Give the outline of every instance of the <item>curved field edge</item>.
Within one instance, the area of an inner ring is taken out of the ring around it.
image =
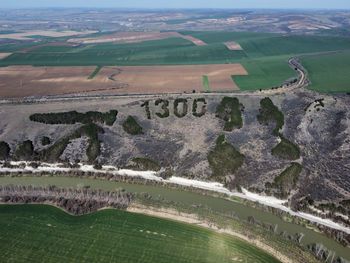
[[[126,262],[155,262],[238,262],[242,261],[255,262],[280,262],[276,258],[238,238],[219,233],[197,226],[159,218],[117,210],[107,209],[91,214],[77,217],[67,214],[56,208],[43,205],[0,205],[0,215],[1,234],[0,242],[2,250],[0,257],[3,261],[30,262],[44,261],[57,262],[64,260],[82,261],[99,262],[121,261]]]
[[[245,201],[239,198],[227,199],[223,198],[216,194],[213,196],[209,193],[198,191],[189,191],[185,189],[168,187],[157,185],[132,182],[122,182],[97,179],[49,176],[39,177],[23,176],[25,177],[0,177],[0,185],[24,185],[43,186],[54,185],[58,187],[70,187],[77,188],[88,187],[91,189],[101,189],[105,191],[111,191],[114,189],[123,189],[136,194],[136,203],[152,207],[171,208],[183,213],[195,214],[204,220],[209,221],[223,228],[231,228],[235,231],[250,237],[259,239],[292,258],[299,258],[299,262],[305,262],[306,257],[308,262],[313,262],[314,258],[305,250],[304,246],[317,240],[328,247],[344,257],[347,257],[346,249],[324,235],[308,228],[309,226],[305,226],[294,223],[293,219],[288,217],[283,219],[254,203]],[[278,235],[280,231],[284,232],[292,236],[296,233],[304,233],[303,243],[302,247],[298,246],[293,242],[287,240]],[[276,236],[260,225],[248,223],[247,218],[253,215],[261,225],[278,225],[278,230]],[[294,246],[293,250],[289,249]]]
[[[288,62],[289,56],[274,56],[272,57],[260,58],[249,60],[242,60],[241,63],[243,67],[247,70],[248,74],[247,76],[234,76],[232,77],[240,89],[241,90],[247,90],[268,89],[279,86],[287,80],[297,77],[295,71],[289,66]]]
[[[340,52],[334,52],[322,54],[312,55],[306,55],[300,56],[301,63],[308,72],[308,76],[311,82],[308,88],[319,92],[326,93],[343,93],[350,92],[350,51],[344,51]]]

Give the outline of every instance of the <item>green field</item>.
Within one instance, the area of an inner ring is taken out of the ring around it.
[[[294,70],[290,68],[287,61],[288,61],[289,56],[270,56],[272,57],[267,57],[248,60],[244,60],[241,62],[249,74],[248,76],[234,76],[233,78],[235,82],[240,88],[242,90],[249,90],[266,89],[278,86],[286,80],[295,76]]]
[[[92,79],[99,73],[102,68],[101,66],[97,66],[93,72],[89,75],[88,79]]]
[[[19,65],[50,66],[82,66],[148,65],[202,64],[231,63],[240,63],[245,67],[249,74],[248,76],[235,76],[234,80],[242,90],[267,89],[281,85],[285,80],[295,77],[297,73],[287,65],[288,59],[293,56],[301,56],[306,68],[309,72],[313,84],[310,88],[321,91],[349,92],[350,88],[347,84],[349,79],[348,74],[350,66],[350,38],[346,37],[299,35],[286,35],[266,33],[240,32],[181,32],[198,38],[206,42],[208,46],[196,46],[190,41],[180,38],[173,38],[128,44],[119,44],[111,43],[80,45],[75,47],[69,46],[41,46],[31,43],[20,43],[13,45],[6,45],[0,46],[0,52],[15,52],[12,55],[0,61],[0,66]],[[242,46],[243,50],[235,51],[229,51],[223,43],[227,41],[236,41]],[[35,45],[39,46],[28,52],[20,52],[25,48],[31,47]],[[337,54],[328,54],[334,51],[343,51],[344,56]],[[335,76],[336,82],[328,82]],[[49,42],[53,40],[43,40]]]
[[[154,263],[186,262],[190,263],[199,262],[262,262],[271,263],[279,261],[261,250],[241,240],[227,235],[219,234],[209,230],[195,226],[117,210],[104,210],[96,213],[78,217],[71,216],[56,208],[42,205],[0,205],[0,262],[98,262],[145,263],[149,262]]]
[[[322,92],[350,92],[350,51],[342,52],[329,54],[310,56],[302,56],[302,63],[308,72],[312,84],[309,88]]]
[[[164,40],[148,41],[140,43],[128,44],[117,44],[109,43],[94,45],[90,45],[75,47],[53,47],[49,46],[39,47],[28,53],[16,53],[5,59],[0,61],[0,66],[15,65],[58,66],[116,65],[154,65],[177,64],[208,64],[232,62],[245,56],[244,52],[238,51],[234,52],[230,51],[221,43],[199,47],[189,41],[179,38],[170,38]]]
[[[210,86],[209,80],[208,76],[204,75],[203,77],[202,75],[202,83],[204,91],[209,92],[211,91]]]
[[[321,233],[313,231],[312,229],[290,222],[284,221],[278,216],[242,203],[240,199],[229,200],[200,194],[188,191],[184,191],[179,189],[169,189],[161,186],[137,184],[110,181],[104,180],[72,177],[50,176],[38,177],[26,176],[24,177],[0,177],[0,185],[3,186],[7,185],[40,186],[46,187],[52,185],[62,188],[72,187],[80,189],[87,186],[91,189],[100,189],[104,191],[113,191],[117,189],[124,189],[137,195],[137,200],[143,204],[152,206],[165,205],[175,209],[189,213],[199,214],[205,218],[209,215],[210,219],[212,215],[223,215],[234,214],[238,217],[239,221],[231,220],[227,226],[234,228],[237,232],[248,226],[244,223],[249,216],[253,216],[258,220],[267,224],[278,225],[278,232],[286,231],[290,235],[297,233],[305,233],[302,243],[305,245],[313,243],[317,241],[346,259],[350,259],[350,253],[346,247],[344,247],[332,239]],[[271,241],[274,236],[269,232],[259,232],[260,235]],[[142,198],[142,193],[148,193],[152,200]],[[289,247],[288,243],[281,244],[279,239],[277,247]],[[218,222],[220,225],[221,219]]]

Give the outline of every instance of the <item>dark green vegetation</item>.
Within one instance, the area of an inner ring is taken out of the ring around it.
[[[260,101],[260,112],[257,118],[260,124],[267,125],[268,125],[272,122],[275,123],[275,128],[273,129],[273,133],[276,137],[278,135],[284,124],[284,116],[282,112],[274,105],[270,98],[265,98]]]
[[[129,115],[125,121],[124,121],[122,126],[123,126],[124,131],[131,135],[138,135],[143,134],[143,130],[142,128],[135,119],[134,117],[130,116]]]
[[[147,119],[151,119],[151,113],[149,105],[150,101],[146,101],[140,105],[142,106],[140,107],[145,107],[145,110]]]
[[[295,189],[296,183],[298,182],[299,176],[302,170],[302,166],[298,163],[292,163],[289,167],[284,170],[280,175],[275,178],[272,184],[268,183],[265,185],[268,189],[271,188],[275,189],[279,192],[278,193],[277,195],[281,198],[287,198],[291,190]]]
[[[220,135],[216,141],[216,145],[213,150],[209,152],[208,157],[208,161],[213,173],[213,177],[217,180],[224,181],[224,177],[227,175],[234,174],[237,169],[242,166],[245,158],[241,153],[234,148],[231,144],[227,142],[224,135]]]
[[[225,121],[224,130],[225,131],[231,131],[235,128],[239,128],[238,129],[242,128],[243,124],[241,109],[240,110],[241,106],[238,99],[229,97],[224,97],[220,103],[217,107],[216,112],[216,116],[221,119]]]
[[[57,162],[71,140],[80,138],[84,136],[88,137],[89,142],[86,152],[89,163],[93,163],[100,153],[100,142],[98,138],[98,133],[104,133],[104,129],[94,123],[105,124],[112,127],[117,117],[118,111],[114,110],[110,110],[109,112],[104,113],[92,111],[81,113],[75,111],[56,113],[34,114],[29,117],[31,121],[33,121],[48,124],[74,124],[78,123],[85,124],[71,134],[60,139],[49,147],[41,151],[38,158],[45,161],[53,162]],[[51,142],[49,138],[43,136],[42,141],[42,145],[49,145]]]
[[[11,150],[9,145],[8,144],[8,143],[1,141],[0,142],[0,160],[6,160],[8,159],[10,154],[10,150]]]
[[[92,79],[99,73],[102,68],[102,66],[97,66],[95,70],[89,75],[88,79]]]
[[[232,258],[236,257],[247,262],[264,262],[268,263],[280,262],[268,254],[245,242],[229,236],[215,233],[209,230],[194,226],[167,220],[115,210],[105,210],[92,214],[78,217],[74,217],[52,207],[37,205],[19,205],[13,206],[1,205],[0,210],[0,244],[1,248],[0,261],[27,262],[53,262],[74,261],[81,262],[85,261],[94,262],[140,262],[141,258],[143,263],[152,262],[162,263],[177,262],[232,262]]]
[[[15,159],[18,160],[26,160],[24,161],[32,160],[34,156],[34,148],[33,144],[31,140],[27,140],[17,145],[14,155]]]
[[[163,112],[156,112],[155,114],[160,118],[166,118],[170,116],[169,107],[168,109],[169,103],[169,101],[167,100],[161,99],[157,99],[155,102],[155,106],[161,105],[161,108]]]
[[[316,205],[316,208],[321,210],[324,212],[337,213],[341,213],[341,214],[350,216],[350,199],[346,199],[341,201],[337,204],[335,203],[323,203]]]
[[[205,92],[209,92],[211,91],[210,86],[209,80],[208,76],[204,75],[203,77],[202,75],[202,84]]]
[[[291,160],[296,160],[300,158],[300,151],[299,147],[287,139],[280,135],[281,142],[277,145],[271,150],[272,155],[282,159]]]
[[[131,163],[127,168],[135,170],[144,171],[159,171],[161,168],[161,166],[155,161],[151,159],[143,157],[135,157],[137,158],[132,158]]]
[[[309,77],[312,83],[310,87],[311,89],[322,92],[350,92],[350,51],[342,52],[317,55],[303,56],[301,59],[303,65],[308,72]]]
[[[39,153],[40,159],[45,161],[54,162],[58,161],[60,157],[64,151],[71,140],[79,138],[85,136],[89,138],[89,144],[86,150],[86,155],[87,153],[89,163],[93,163],[97,157],[100,153],[100,142],[98,138],[98,133],[104,133],[104,130],[100,127],[93,123],[90,123],[82,126],[71,134],[61,139],[56,142],[51,146],[49,148],[45,149]]]
[[[179,118],[181,118],[187,115],[188,111],[188,103],[187,99],[182,98],[178,98],[174,100],[174,115]]]
[[[118,112],[117,110],[110,110],[109,112],[103,113],[94,111],[90,111],[85,113],[81,113],[74,111],[58,113],[39,113],[30,115],[30,120],[33,121],[48,124],[68,124],[83,123],[81,124],[98,123],[104,124],[112,126],[116,119]]]
[[[41,143],[43,146],[47,146],[47,145],[51,144],[51,141],[49,137],[45,136],[44,135],[41,139]]]
[[[198,98],[193,100],[192,112],[193,116],[198,117],[202,117],[206,112],[206,107],[207,103],[205,99],[206,98]],[[201,109],[199,112],[198,109],[198,104],[201,104]]]
[[[198,38],[206,42],[208,46],[196,46],[190,41],[180,38],[173,38],[130,44],[116,44],[112,43],[81,45],[77,47],[69,46],[44,46],[33,43],[0,46],[0,52],[15,52],[12,55],[0,61],[0,66],[17,65],[54,66],[137,65],[195,64],[240,63],[245,67],[249,74],[248,76],[235,76],[234,80],[242,90],[266,89],[280,86],[285,80],[295,77],[295,71],[288,66],[287,61],[291,56],[302,56],[313,83],[312,88],[323,91],[349,91],[347,72],[346,68],[350,67],[349,57],[350,45],[350,38],[335,36],[287,35],[264,33],[242,32],[181,32]],[[229,51],[223,43],[227,41],[234,41],[240,44],[243,50]],[[324,54],[328,52],[349,50],[342,55],[334,53]],[[18,52],[24,49],[35,46],[38,48],[33,48],[28,52]],[[320,53],[315,56],[304,56],[315,53]],[[335,82],[330,81],[335,78]]]
[[[283,113],[279,110],[277,106],[274,105],[270,98],[265,98],[260,101],[260,109],[257,118],[260,124],[264,125],[268,125],[272,123],[275,124],[275,128],[273,130],[273,135],[280,137],[281,142],[277,145],[271,150],[272,155],[283,159],[290,160],[295,160],[300,158],[300,151],[298,146],[294,144],[283,136],[279,131],[283,128],[284,122],[284,117]]]

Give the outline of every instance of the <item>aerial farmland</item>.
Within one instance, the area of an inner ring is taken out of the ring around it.
[[[350,166],[350,74],[350,40],[348,11],[312,11],[177,10],[49,9],[41,13],[39,9],[14,9],[7,12],[0,9],[3,18],[0,28],[0,262],[219,262],[312,262],[345,263],[350,261]]]

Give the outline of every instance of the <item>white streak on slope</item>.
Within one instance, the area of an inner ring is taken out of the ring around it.
[[[288,200],[283,200],[270,196],[261,195],[254,193],[242,188],[242,193],[236,192],[232,192],[226,188],[225,188],[223,184],[216,182],[207,182],[179,177],[174,176],[166,180],[162,179],[161,177],[157,176],[157,172],[151,171],[137,171],[125,169],[120,169],[120,170],[113,166],[103,166],[102,169],[96,169],[91,165],[82,165],[78,168],[69,168],[59,167],[62,165],[60,164],[41,163],[37,169],[29,166],[30,162],[12,162],[11,165],[20,165],[21,163],[25,163],[27,167],[21,168],[10,168],[0,167],[0,173],[9,172],[30,172],[34,173],[47,172],[62,172],[79,171],[109,174],[126,176],[139,177],[147,180],[160,181],[184,186],[188,186],[200,189],[226,194],[229,196],[237,197],[259,203],[271,207],[279,209],[288,213],[293,216],[296,216],[328,227],[334,229],[342,231],[350,235],[350,229],[329,219],[325,219],[306,213],[293,211],[285,205]]]

